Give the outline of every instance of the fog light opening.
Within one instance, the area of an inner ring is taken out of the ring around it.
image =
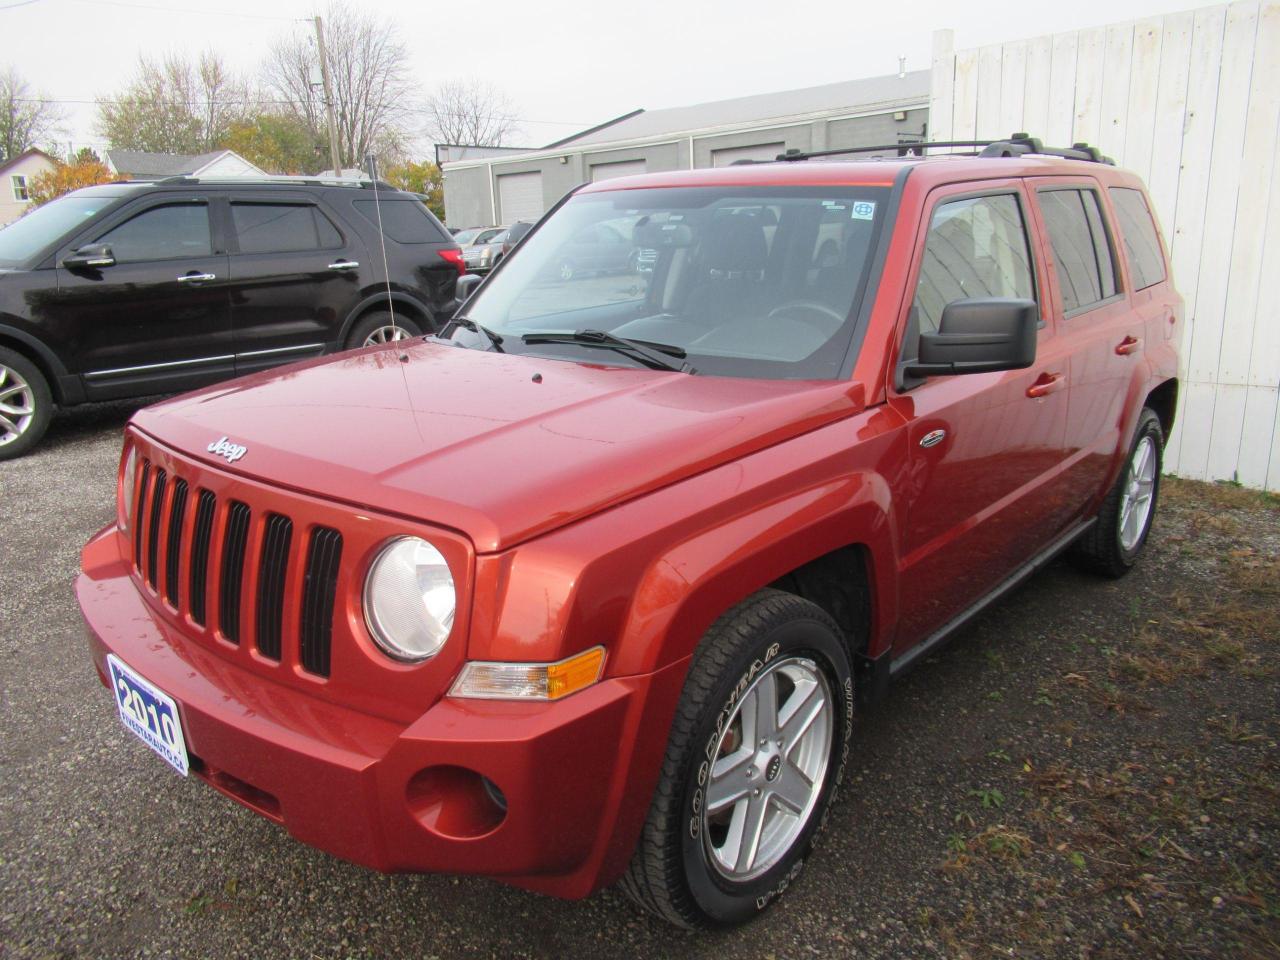
[[[457,766],[434,766],[419,771],[409,782],[406,789],[406,798],[411,814],[429,832],[451,839],[471,839],[490,833],[502,823],[507,813],[506,797],[497,785],[473,770]]]

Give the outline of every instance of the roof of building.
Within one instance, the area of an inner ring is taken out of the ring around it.
[[[745,123],[759,123],[770,119],[831,112],[846,109],[862,111],[914,101],[926,102],[930,92],[931,71],[921,70],[841,82],[805,88],[742,97],[681,107],[633,112],[611,122],[557,142],[550,146],[579,146],[650,137]]]
[[[49,154],[45,151],[38,148],[30,148],[6,161],[0,161],[0,174],[2,174],[22,161],[33,156],[41,156],[56,166],[59,162],[56,158]]]
[[[186,155],[113,149],[106,152],[107,163],[118,173],[133,177],[150,177],[159,178],[171,176],[188,175],[196,173],[228,154],[239,156],[232,151],[224,149],[197,155]]]

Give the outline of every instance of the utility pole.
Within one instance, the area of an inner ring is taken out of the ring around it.
[[[340,177],[342,169],[340,160],[333,98],[323,30],[322,17],[316,16],[314,20],[318,53],[326,110],[332,167],[335,177]]]

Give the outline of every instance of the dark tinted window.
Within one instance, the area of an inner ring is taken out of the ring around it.
[[[447,239],[426,207],[416,200],[381,200],[381,222],[386,236],[400,243],[408,244],[441,242]],[[357,211],[376,226],[378,222],[378,210],[374,200],[354,200]]]
[[[141,213],[100,237],[97,241],[109,245],[116,260],[120,262],[158,260],[211,255],[212,250],[207,207],[204,203],[188,203],[151,208]]]
[[[1109,239],[1104,228],[1097,197],[1093,190],[1065,190],[1040,191],[1039,199],[1051,245],[1065,313],[1081,310],[1116,293],[1113,260]]]
[[[1142,289],[1165,279],[1165,262],[1153,219],[1141,191],[1127,188],[1112,188],[1110,191],[1129,264],[1134,289]]]
[[[326,217],[310,205],[264,204],[233,203],[232,208],[233,218],[241,253],[261,253],[302,251],[341,246],[341,239],[336,230]]]
[[[1014,195],[1004,194],[957,200],[941,204],[934,212],[929,229],[914,302],[915,333],[937,331],[945,305],[958,300],[987,297],[1035,299],[1026,229],[1018,200]],[[904,356],[916,356],[915,343],[904,346]]]

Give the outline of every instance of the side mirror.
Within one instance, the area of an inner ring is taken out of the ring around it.
[[[989,372],[1027,368],[1035,362],[1040,315],[1038,305],[1032,300],[1007,298],[977,298],[951,302],[945,307],[937,332],[922,333],[919,338],[918,360],[905,363],[903,372],[910,377]]]
[[[116,262],[110,246],[106,244],[88,244],[77,249],[62,261],[62,265],[69,269],[99,269],[113,266]]]
[[[465,274],[456,280],[455,296],[460,306],[468,300],[483,281],[484,278],[475,274]]]

